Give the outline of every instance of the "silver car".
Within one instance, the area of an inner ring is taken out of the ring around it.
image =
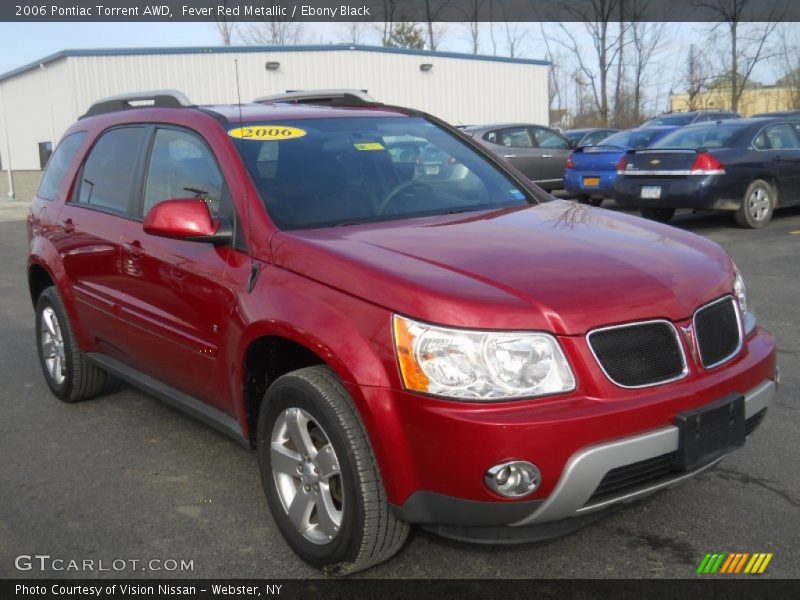
[[[563,188],[563,175],[566,162],[575,144],[556,131],[544,126],[528,124],[501,124],[499,125],[475,126],[466,128],[462,131],[472,136],[478,142],[505,159],[530,179],[548,191]]]

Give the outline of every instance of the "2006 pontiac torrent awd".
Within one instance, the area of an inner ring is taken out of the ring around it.
[[[67,131],[47,167],[30,213],[28,274],[40,361],[47,384],[58,398],[71,403],[99,395],[111,377],[133,384],[255,448],[267,502],[286,541],[303,560],[336,574],[352,573],[388,559],[401,548],[412,523],[458,540],[498,543],[537,540],[574,530],[613,508],[693,477],[744,444],[774,398],[777,381],[774,339],[756,323],[741,275],[727,254],[713,242],[659,223],[552,198],[467,136],[428,114],[378,103],[358,92],[295,93],[235,106],[196,106],[179,92],[159,91],[99,100]]]

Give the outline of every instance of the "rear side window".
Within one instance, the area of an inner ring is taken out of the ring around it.
[[[105,133],[93,147],[83,167],[77,201],[82,204],[123,213],[128,212],[134,184],[136,164],[145,131],[145,127],[124,127],[113,129]]]
[[[569,149],[569,144],[567,140],[558,134],[551,130],[542,128],[532,128],[532,133],[536,140],[538,147],[543,148]]]
[[[86,136],[86,132],[78,132],[65,137],[58,146],[51,157],[43,175],[37,194],[39,198],[50,200],[55,199],[64,183],[68,168]]]
[[[158,129],[156,134],[151,153],[145,186],[143,214],[146,215],[155,204],[168,199],[187,198],[201,198],[208,204],[210,212],[214,217],[220,216],[220,206],[223,188],[223,177],[211,152],[203,141],[195,135],[188,132],[171,129]]]
[[[770,148],[774,150],[789,149],[798,149],[800,146],[794,128],[789,124],[780,124],[766,128],[766,134]]]

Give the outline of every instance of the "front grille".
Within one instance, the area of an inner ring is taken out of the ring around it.
[[[703,367],[710,368],[726,361],[737,353],[741,343],[739,319],[738,314],[734,305],[735,300],[731,297],[727,297],[700,308],[694,315],[694,328]]]
[[[621,497],[645,488],[674,478],[685,472],[675,468],[677,452],[671,452],[648,459],[622,466],[611,470],[607,472],[592,495],[583,506],[587,506],[599,503],[610,498]],[[746,435],[750,435],[761,423],[766,413],[766,409],[763,409],[746,420],[745,427]]]
[[[673,381],[685,374],[685,360],[674,326],[667,321],[651,321],[597,330],[589,334],[588,342],[598,362],[605,373],[614,383],[624,387],[640,387]]]

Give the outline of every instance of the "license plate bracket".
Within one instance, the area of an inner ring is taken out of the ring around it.
[[[745,441],[745,406],[744,395],[732,394],[714,403],[676,414],[675,423],[679,430],[679,449],[677,454],[675,467],[680,470],[692,470],[705,465],[744,445]]]

